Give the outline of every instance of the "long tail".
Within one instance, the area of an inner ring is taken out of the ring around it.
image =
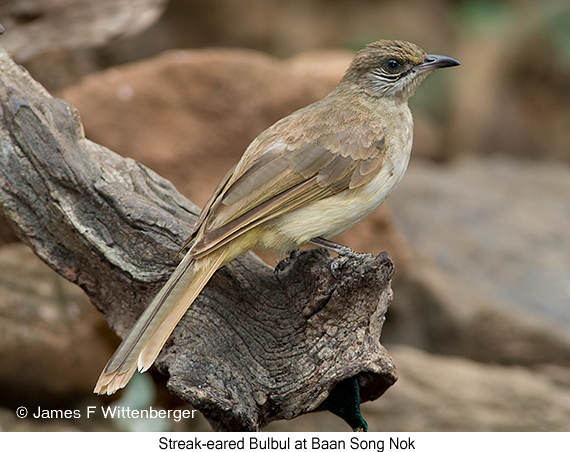
[[[98,394],[112,394],[126,385],[132,377],[138,366],[140,372],[146,371],[153,363],[176,325],[217,269],[225,263],[225,259],[228,253],[228,248],[224,247],[196,260],[187,254],[164,286],[146,309],[114,353],[101,374],[94,390]]]

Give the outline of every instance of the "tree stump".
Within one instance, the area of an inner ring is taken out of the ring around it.
[[[249,252],[218,271],[180,322],[157,360],[158,369],[169,375],[168,389],[200,410],[219,431],[257,431],[273,420],[290,419],[317,409],[337,383],[357,375],[362,401],[377,399],[397,378],[393,362],[380,343],[381,330],[392,295],[390,284],[394,265],[387,254],[332,258],[323,250],[304,251],[277,272]],[[2,212],[20,238],[58,273],[83,288],[117,334],[123,337],[178,263],[177,251],[187,237],[199,211],[166,180],[132,159],[124,158],[85,138],[76,110],[66,102],[53,98],[0,48],[0,203]]]

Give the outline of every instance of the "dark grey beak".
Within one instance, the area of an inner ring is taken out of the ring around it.
[[[425,61],[416,67],[416,71],[421,72],[432,71],[438,69],[447,67],[451,67],[460,65],[460,62],[450,57],[439,55],[430,55],[425,56]]]

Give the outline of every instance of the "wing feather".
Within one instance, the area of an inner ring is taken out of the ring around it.
[[[374,178],[383,166],[386,157],[382,131],[378,128],[371,128],[362,123],[351,123],[326,136],[308,133],[303,140],[270,139],[287,135],[271,128],[254,141],[240,162],[226,177],[207,204],[207,211],[201,214],[196,239],[191,251],[196,257],[214,250],[241,234],[270,219],[314,201],[328,197],[345,190],[360,187]]]

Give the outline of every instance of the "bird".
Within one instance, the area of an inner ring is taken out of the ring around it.
[[[221,180],[201,211],[190,236],[181,249],[187,252],[169,279],[141,315],[108,362],[97,381],[94,392],[109,395],[126,386],[137,369],[143,373],[152,365],[175,327],[217,269],[255,247],[270,250],[283,255],[309,243],[340,253],[350,249],[330,240],[366,217],[392,194],[405,172],[410,158],[413,138],[413,120],[408,101],[422,81],[436,69],[460,65],[459,61],[447,56],[427,54],[414,43],[395,40],[379,40],[357,52],[342,79],[328,96],[281,119],[257,136],[246,149],[240,160]]]

